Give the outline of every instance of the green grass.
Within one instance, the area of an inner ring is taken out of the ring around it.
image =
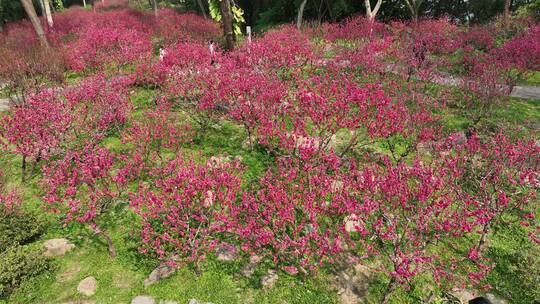
[[[532,71],[534,72],[527,73],[519,82],[519,84],[523,85],[534,86],[540,86],[540,71]]]
[[[0,155],[0,166],[6,174],[9,188],[17,188],[24,199],[24,208],[36,212],[49,223],[48,231],[34,246],[40,246],[45,239],[65,237],[76,244],[76,248],[65,256],[54,259],[55,270],[28,282],[9,299],[8,303],[61,303],[85,299],[75,291],[79,282],[87,276],[95,276],[99,285],[97,293],[89,299],[99,303],[129,303],[136,295],[149,295],[158,300],[174,300],[184,304],[193,298],[214,303],[338,303],[338,295],[331,289],[332,277],[324,268],[317,276],[305,279],[280,273],[280,279],[275,287],[267,290],[260,286],[260,279],[271,265],[263,264],[250,279],[239,276],[240,263],[218,263],[211,256],[198,273],[189,267],[182,268],[174,275],[147,288],[143,287],[143,281],[157,264],[156,260],[137,252],[138,219],[125,205],[119,206],[104,219],[106,229],[114,240],[118,255],[115,259],[109,259],[104,241],[97,238],[84,227],[70,225],[65,228],[57,217],[44,212],[40,208],[41,187],[38,182],[40,173],[30,174],[27,182],[21,184],[20,156]],[[540,251],[526,244],[526,236],[522,227],[512,227],[499,230],[490,246],[489,255],[498,265],[485,281],[495,287],[497,293],[508,298],[523,299],[520,303],[540,302],[540,284],[534,277],[534,271],[528,271],[528,265],[540,265]],[[274,158],[259,146],[249,147],[244,144],[248,136],[241,126],[229,121],[221,121],[205,133],[182,147],[182,151],[200,161],[204,161],[212,156],[224,155],[232,157],[241,156],[245,171],[243,180],[245,188],[252,185],[274,164]],[[529,122],[540,122],[540,101],[534,101],[510,98],[505,106],[496,109],[487,121],[493,124],[504,124],[529,128]],[[134,108],[130,118],[136,120],[155,107],[154,100],[160,91],[138,87],[130,92]],[[433,288],[436,293],[440,291],[428,279],[422,278],[410,293],[400,289],[394,293],[392,303],[418,303],[418,298],[426,294],[426,288]],[[464,113],[455,108],[440,113],[446,131],[464,130],[471,124]],[[384,291],[387,277],[379,274],[370,285],[367,300],[372,303],[377,303]],[[115,132],[102,141],[101,145],[116,153],[123,153],[127,148],[121,143],[119,133]],[[371,152],[389,154],[388,148],[381,142],[376,142],[365,148]],[[342,149],[351,137],[349,132],[339,131],[337,149]],[[81,75],[71,73],[67,77],[69,82],[79,81]],[[440,89],[448,89],[434,84],[432,93],[435,97]],[[189,122],[189,117],[179,112],[180,118]],[[371,82],[376,80],[363,78],[358,81]],[[535,73],[532,81],[536,81],[539,73]],[[365,150],[356,150],[360,155]],[[344,43],[343,47],[352,47]]]

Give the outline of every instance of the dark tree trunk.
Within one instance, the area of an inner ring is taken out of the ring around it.
[[[205,7],[203,4],[202,0],[197,0],[198,5],[204,18],[207,19],[207,17]]]
[[[383,304],[387,304],[389,302],[390,298],[390,296],[395,289],[396,287],[396,280],[393,276],[387,286],[386,290],[381,303]]]
[[[503,21],[503,24],[506,29],[508,26],[508,19],[510,14],[510,10],[511,0],[505,0],[504,3]]]
[[[231,7],[229,0],[219,0],[222,17],[223,31],[224,29],[224,36],[226,44],[225,46],[226,50],[234,50],[234,42],[235,40],[233,26],[233,18],[232,14]]]
[[[23,7],[30,20],[39,39],[42,46],[46,48],[50,48],[50,46],[45,35],[43,28],[37,16],[35,9],[31,0],[20,0]]]
[[[154,12],[154,14],[157,18],[158,14],[158,5],[157,0],[152,0],[152,4]]]

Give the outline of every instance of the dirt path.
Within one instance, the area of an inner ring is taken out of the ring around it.
[[[5,111],[7,111],[9,108],[9,102],[10,102],[9,98],[3,98],[5,99],[0,99],[0,112]]]
[[[515,97],[517,97],[529,99],[535,99],[540,100],[540,87],[528,86],[515,86],[512,91],[510,95],[510,96]]]

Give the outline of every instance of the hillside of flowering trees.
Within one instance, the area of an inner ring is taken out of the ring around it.
[[[218,23],[191,13],[179,13],[168,8],[146,13],[121,5],[97,4],[92,10],[75,7],[53,14],[54,27],[43,27],[50,47],[43,47],[29,20],[8,23],[0,34],[0,93],[9,100],[9,110],[0,113],[0,219],[35,216],[46,225],[39,234],[0,246],[0,303],[110,303],[125,303],[142,294],[186,304],[190,298],[218,303],[450,303],[465,300],[456,295],[465,291],[475,296],[490,294],[511,303],[535,303],[540,301],[540,184],[539,101],[508,97],[516,85],[540,71],[540,23],[532,18],[512,18],[508,24],[496,23],[466,27],[444,19],[421,19],[415,22],[379,22],[362,16],[300,29],[289,23],[255,34],[251,40],[239,35],[232,51],[220,47],[223,31]],[[75,249],[62,257],[48,258],[31,273],[25,272],[23,260],[11,262],[19,247],[41,249],[44,240],[61,237],[73,242]],[[354,278],[357,268],[368,269],[365,292],[336,278],[345,273]],[[175,272],[146,288],[142,282],[155,268]],[[97,292],[85,296],[76,285],[88,275],[97,280]],[[0,228],[12,232],[26,221],[5,220]]]

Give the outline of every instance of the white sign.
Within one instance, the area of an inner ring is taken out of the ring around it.
[[[248,41],[251,45],[252,40],[251,37],[251,26],[246,26],[246,32],[248,37]]]

